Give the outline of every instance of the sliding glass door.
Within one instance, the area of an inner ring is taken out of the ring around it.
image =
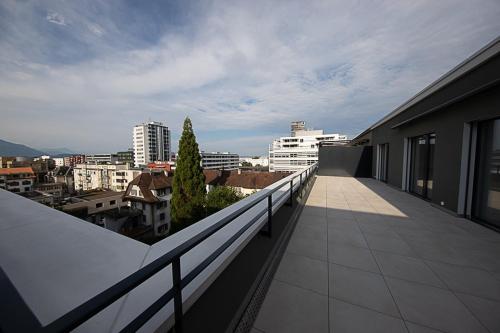
[[[387,144],[380,144],[376,147],[378,147],[377,154],[377,179],[378,179],[384,182],[387,182],[388,172],[388,162],[389,144],[385,143]]]
[[[411,139],[411,158],[410,181],[410,191],[418,195],[428,199],[432,199],[433,183],[433,173],[434,155],[436,139],[436,134],[426,134]]]
[[[496,119],[480,123],[478,127],[478,135],[477,158],[476,165],[477,165],[474,190],[474,198],[473,215],[475,218],[494,225],[500,228],[500,119]]]

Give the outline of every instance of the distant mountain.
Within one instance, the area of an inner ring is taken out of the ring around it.
[[[47,155],[49,155],[52,157],[65,156],[77,154],[77,153],[67,148],[39,148],[38,150],[43,152]]]
[[[32,148],[25,145],[19,144],[14,143],[6,141],[0,139],[0,156],[15,156],[34,157],[44,155],[44,152]]]

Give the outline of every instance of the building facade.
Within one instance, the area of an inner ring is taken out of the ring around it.
[[[261,156],[259,157],[240,157],[239,160],[239,165],[242,166],[242,163],[247,163],[251,165],[253,167],[261,166],[262,167],[268,167],[269,163],[269,158],[266,156]]]
[[[74,155],[70,156],[64,157],[64,166],[69,167],[73,167],[79,164],[85,163],[85,155]]]
[[[0,168],[0,188],[6,190],[16,193],[29,192],[33,191],[33,184],[34,186],[36,175],[31,167],[19,167],[17,168]]]
[[[171,224],[170,209],[170,203],[172,195],[172,186],[171,182],[172,178],[168,178],[165,173],[161,172],[142,173],[135,178],[130,182],[122,199],[129,202],[131,208],[142,212],[142,224],[153,227],[155,236],[163,236],[169,233]]]
[[[136,167],[144,166],[151,162],[158,161],[166,161],[170,159],[171,145],[170,130],[160,122],[150,122],[134,126],[133,131],[133,139],[134,161],[135,168]]]
[[[76,165],[73,170],[74,184],[75,190],[78,191],[82,190],[85,191],[97,189],[105,189],[115,191],[124,191],[127,187],[128,183],[133,180],[136,176],[140,174],[140,170],[131,169],[128,164],[89,164],[85,163]]]
[[[90,155],[85,155],[85,162],[89,164],[113,164],[118,162],[118,155],[116,154],[88,154]]]
[[[414,194],[442,208],[481,223],[500,229],[500,37],[443,76],[352,140],[353,145],[372,146],[372,177]]]
[[[202,168],[208,170],[212,169],[219,170],[234,170],[238,168],[239,164],[239,155],[237,154],[226,152],[202,152],[200,153],[201,157],[201,164]]]
[[[116,154],[118,163],[126,163],[132,166],[134,165],[134,150],[132,149],[128,149],[130,150],[118,152]]]
[[[62,157],[58,157],[60,158],[53,158],[55,167],[60,167],[64,166],[64,158]]]
[[[282,137],[273,141],[269,148],[269,171],[274,172],[278,171],[283,172],[294,172],[299,170],[318,161],[318,152],[320,144],[327,142],[334,142],[343,143],[347,142],[347,136],[338,134],[323,134],[323,130],[295,130],[292,122],[292,136],[286,137]]]

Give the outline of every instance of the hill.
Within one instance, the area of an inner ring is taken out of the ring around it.
[[[19,144],[14,143],[3,140],[0,139],[0,156],[15,156],[34,157],[44,155],[44,152],[32,148],[25,145]]]

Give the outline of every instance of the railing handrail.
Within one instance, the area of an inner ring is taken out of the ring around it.
[[[174,286],[165,293],[157,302],[161,300],[162,305],[156,304],[158,309],[144,320],[140,327],[156,313],[160,310],[162,306],[174,298],[175,302],[175,295],[176,279],[180,288],[193,280],[201,271],[194,275],[189,274],[189,281],[182,280],[180,274],[180,257],[199,244],[217,232],[225,226],[267,198],[271,198],[273,194],[290,183],[290,195],[293,195],[293,181],[300,177],[302,182],[304,181],[303,174],[309,176],[316,167],[317,162],[270,185],[273,188],[266,188],[245,198],[240,202],[248,201],[235,210],[228,213],[230,206],[214,214],[223,215],[221,219],[207,228],[186,240],[150,263],[134,272],[100,293],[43,327],[39,327],[42,332],[58,332],[71,330],[79,326],[140,285],[167,266],[173,263]],[[246,226],[245,230],[258,220],[264,214],[261,214]],[[178,277],[175,276],[175,264],[178,265]],[[145,311],[137,317],[144,316]],[[176,312],[176,328],[178,319]],[[215,259],[214,257],[205,267]],[[199,265],[192,270],[197,270]],[[272,198],[270,203],[272,208]],[[270,214],[267,219],[270,220]],[[210,217],[207,217],[200,222]]]

